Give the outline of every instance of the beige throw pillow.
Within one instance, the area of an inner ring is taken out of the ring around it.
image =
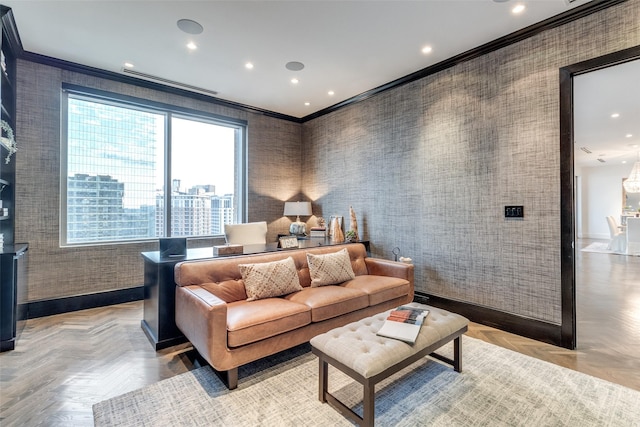
[[[328,254],[318,255],[307,253],[307,260],[310,272],[311,282],[311,287],[316,287],[328,285],[339,284],[355,278],[355,274],[352,267],[349,254],[346,248],[337,252]]]
[[[283,260],[273,262],[252,264],[241,264],[238,266],[243,279],[247,296],[247,301],[251,301],[261,299],[285,295],[297,291],[302,290],[294,261],[291,256]]]

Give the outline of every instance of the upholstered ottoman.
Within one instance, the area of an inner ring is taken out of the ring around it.
[[[461,345],[460,338],[468,329],[468,320],[462,316],[437,308],[416,303],[409,304],[430,311],[418,337],[413,345],[397,340],[375,335],[388,316],[389,311],[348,324],[317,336],[311,339],[312,352],[319,357],[319,398],[321,402],[328,402],[338,409],[342,414],[365,426],[374,426],[375,385],[379,382],[425,356],[429,355],[452,365],[455,371],[461,372]],[[328,363],[362,384],[364,389],[363,408],[362,418],[328,392]],[[453,360],[434,353],[433,351],[454,340],[454,356]]]

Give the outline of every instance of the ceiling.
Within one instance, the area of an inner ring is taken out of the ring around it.
[[[302,118],[564,12],[589,2],[585,0],[530,0],[322,1],[304,0],[292,1],[82,0],[1,0],[12,9],[24,51],[118,73],[139,73],[166,81],[175,86],[189,85],[192,91],[212,94],[217,98],[297,118]],[[597,166],[632,159],[636,152],[628,144],[640,142],[639,83],[636,78],[633,97],[628,86],[620,91],[614,86],[621,80],[603,70],[579,77],[587,89],[576,106],[576,143],[591,148],[590,156],[576,149],[576,162]],[[176,23],[181,19],[192,19],[203,25],[202,33],[193,35],[182,31]],[[284,66],[291,60],[305,64],[301,71],[291,71]],[[621,108],[628,110],[616,121],[606,120],[612,111]],[[634,103],[618,104],[613,97],[619,94]],[[522,13],[514,14],[511,9],[518,4],[526,5]],[[594,153],[608,162],[604,164],[593,159]],[[196,50],[186,48],[188,42],[196,43]],[[431,46],[431,53],[422,53],[424,46]],[[133,63],[133,68],[126,69],[125,62]],[[253,63],[253,69],[245,68],[247,62]],[[633,133],[632,139],[619,136]]]
[[[615,166],[627,164],[630,171],[633,164],[638,158],[640,150],[640,59],[573,77],[574,101],[574,156],[575,164],[582,167]],[[583,152],[583,148],[592,153]],[[611,116],[618,113],[618,117]]]
[[[588,2],[584,0],[472,0],[384,1],[266,1],[72,0],[1,0],[12,9],[24,50],[35,53],[114,72],[121,73],[125,62],[133,63],[132,71],[215,92],[218,98],[299,118],[303,117],[462,53]],[[179,19],[193,19],[203,26],[202,34],[192,35],[184,32],[176,26]],[[284,65],[291,61],[301,62],[306,66],[300,71],[289,71]],[[516,15],[510,10],[517,4],[526,5],[524,12]],[[192,40],[198,48],[191,51],[185,46]],[[424,46],[431,46],[431,53],[420,52]],[[248,61],[255,66],[250,70],[244,67]],[[300,81],[296,85],[290,82],[294,77]]]

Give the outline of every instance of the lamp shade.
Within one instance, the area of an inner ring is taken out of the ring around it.
[[[623,183],[624,188],[627,193],[640,193],[640,160],[636,161],[628,177]]]
[[[284,212],[283,216],[308,216],[312,215],[311,202],[303,202],[297,201],[299,202],[285,202]]]

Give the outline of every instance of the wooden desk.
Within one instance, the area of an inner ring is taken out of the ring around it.
[[[212,247],[205,248],[187,249],[187,256],[160,258],[160,251],[145,252],[141,253],[144,263],[144,302],[143,319],[140,325],[156,351],[168,347],[188,341],[175,324],[175,292],[174,267],[178,262],[214,258]],[[243,249],[243,255],[281,251],[287,251],[278,248],[278,242],[255,245],[245,245]],[[299,248],[308,248],[320,246],[331,246],[344,243],[335,243],[328,239],[320,238],[299,239]],[[369,241],[358,241],[364,245],[369,255],[370,252]]]

